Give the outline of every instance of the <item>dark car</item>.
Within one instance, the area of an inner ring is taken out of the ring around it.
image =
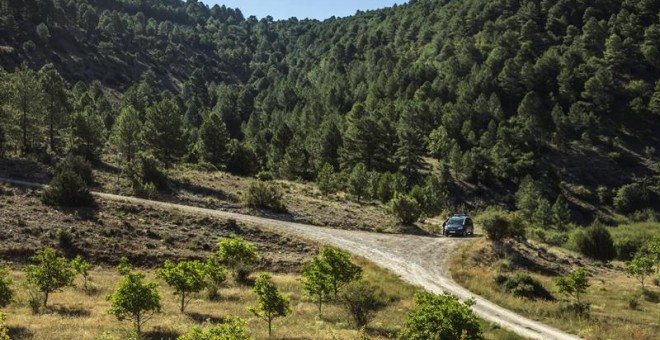
[[[474,226],[473,222],[469,216],[465,214],[456,214],[446,220],[443,224],[443,236],[470,236],[474,235]]]

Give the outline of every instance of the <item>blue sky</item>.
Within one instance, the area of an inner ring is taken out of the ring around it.
[[[253,14],[260,19],[270,14],[276,20],[283,19],[287,19],[294,16],[299,19],[310,18],[322,20],[333,16],[342,17],[352,15],[358,10],[365,10],[389,7],[396,3],[401,4],[407,2],[402,0],[333,0],[329,1],[325,0],[201,0],[211,7],[216,4],[223,5],[233,8],[239,8],[246,18]]]

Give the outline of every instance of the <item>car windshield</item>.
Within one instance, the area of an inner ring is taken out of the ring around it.
[[[451,218],[448,223],[449,224],[463,224],[464,218]]]

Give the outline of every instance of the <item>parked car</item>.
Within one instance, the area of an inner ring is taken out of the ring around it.
[[[455,214],[446,220],[443,224],[443,235],[447,237],[450,236],[474,236],[474,224],[471,218],[466,214]]]

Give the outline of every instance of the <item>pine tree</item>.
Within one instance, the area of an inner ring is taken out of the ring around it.
[[[119,154],[121,154],[122,159],[126,160],[127,164],[132,162],[137,154],[140,150],[142,145],[141,136],[143,125],[140,120],[138,111],[130,105],[122,109],[113,127],[110,138],[110,142],[114,150]]]
[[[350,174],[348,186],[349,188],[349,192],[356,197],[358,204],[367,192],[368,178],[368,174],[366,166],[362,163],[357,163],[353,168]]]
[[[197,147],[200,159],[213,165],[219,168],[221,168],[226,165],[228,154],[228,148],[230,141],[228,132],[224,123],[217,114],[210,114],[204,121],[200,129]]]
[[[552,207],[552,221],[555,227],[560,230],[567,230],[567,225],[571,219],[571,212],[567,201],[561,193],[557,198]]]
[[[59,149],[57,142],[58,138],[69,119],[68,115],[70,114],[71,108],[69,100],[69,94],[67,90],[68,85],[55,68],[53,64],[46,64],[39,72],[39,79],[43,90],[45,111],[47,116],[45,118],[48,129],[48,135],[50,150],[56,153]]]
[[[166,99],[147,109],[146,118],[143,131],[143,138],[147,148],[157,157],[157,159],[167,165],[171,164],[181,157],[186,150],[185,132],[183,126],[183,115],[181,111],[174,101],[170,99]]]

